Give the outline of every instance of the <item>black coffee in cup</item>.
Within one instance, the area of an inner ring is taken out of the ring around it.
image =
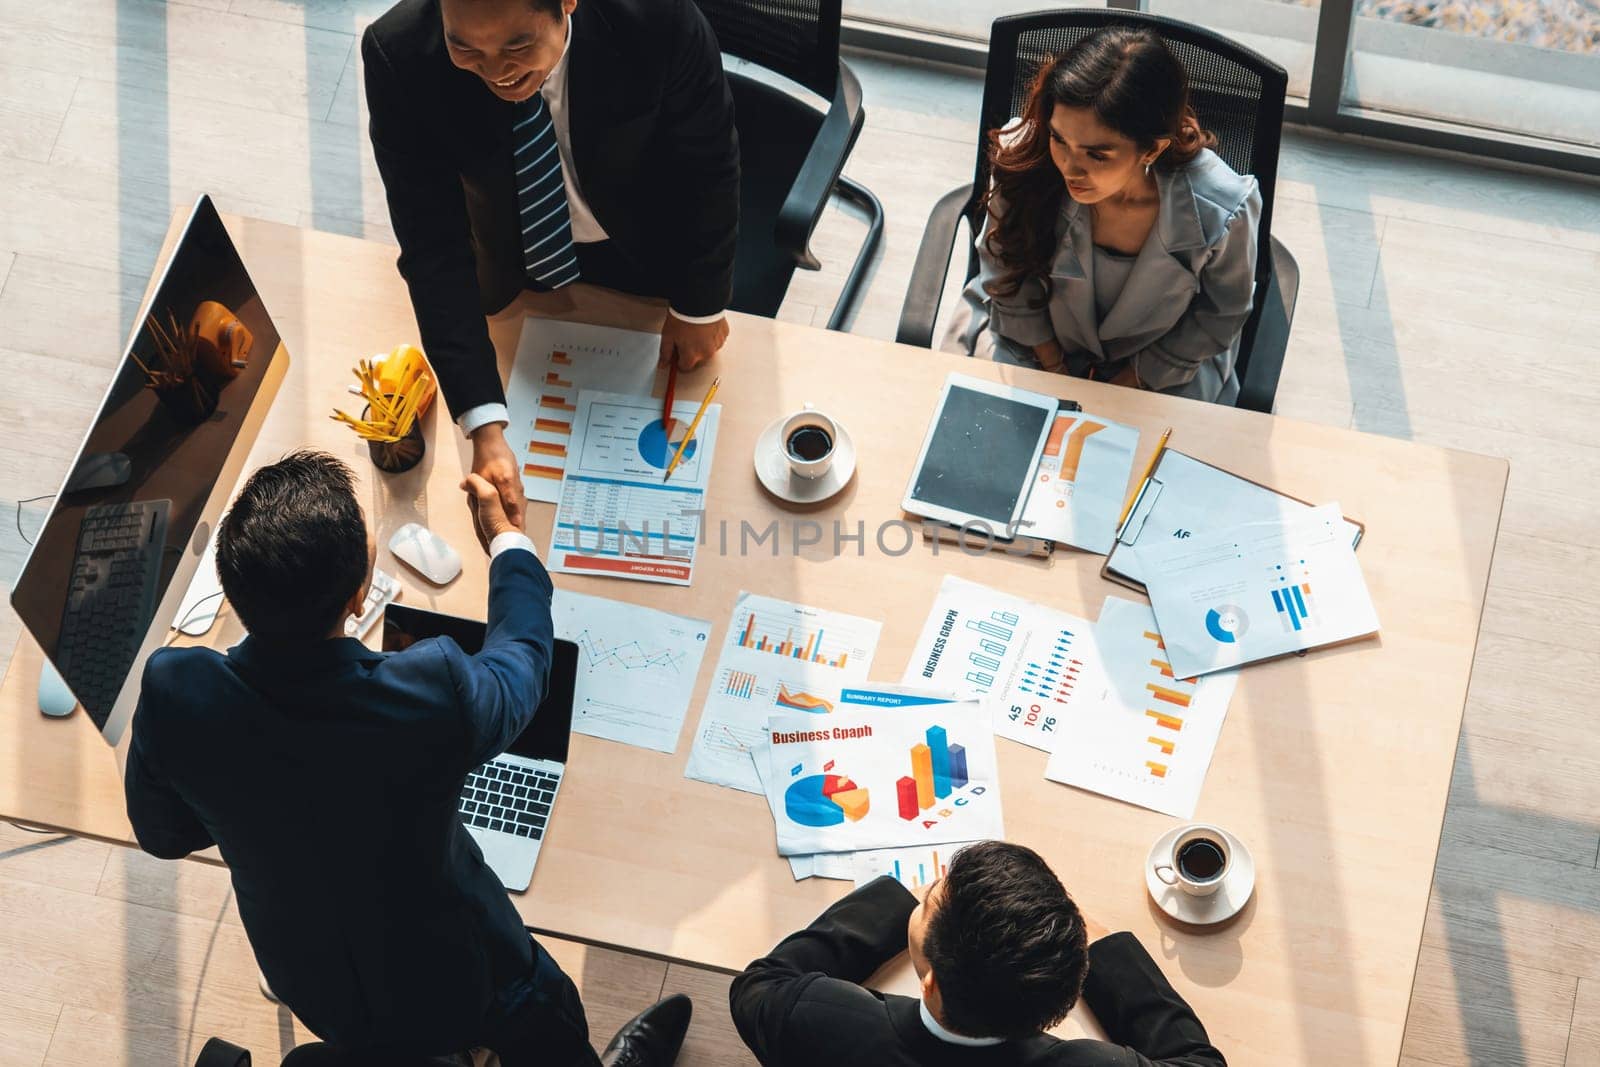
[[[816,425],[804,425],[795,429],[789,436],[786,443],[787,449],[791,457],[804,462],[814,462],[825,458],[833,449],[833,439],[824,427]]]
[[[1220,877],[1227,862],[1222,848],[1217,842],[1204,838],[1196,838],[1185,843],[1178,853],[1177,858],[1179,869],[1184,876],[1194,882],[1208,882]]]

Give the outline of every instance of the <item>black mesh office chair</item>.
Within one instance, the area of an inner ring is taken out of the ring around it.
[[[860,83],[839,57],[841,0],[695,0],[716,33],[722,53],[757,64],[831,101],[824,113],[796,95],[736,71],[729,72],[741,149],[740,223],[732,304],[733,309],[768,317],[777,314],[796,267],[817,270],[821,265],[809,249],[809,241],[833,189],[868,212],[869,230],[828,323],[828,329],[842,329],[881,239],[884,209],[871,191],[840,173],[864,122]]]
[[[1107,26],[1122,25],[1151,29],[1162,37],[1189,74],[1192,104],[1204,127],[1217,134],[1216,153],[1236,171],[1256,176],[1263,200],[1259,226],[1255,305],[1244,327],[1235,372],[1240,381],[1239,407],[1270,412],[1281,372],[1300,276],[1293,257],[1270,233],[1287,79],[1286,72],[1272,61],[1217,34],[1180,21],[1139,13],[1075,8],[1001,18],[992,25],[974,183],[947,193],[932,211],[918,254],[897,334],[900,342],[932,347],[934,326],[960,219],[966,218],[976,234],[981,224],[980,192],[989,182],[983,132],[1001,126],[1021,112],[1030,82],[1041,65],[1083,38]],[[979,272],[976,250],[969,250],[965,278],[969,280]]]

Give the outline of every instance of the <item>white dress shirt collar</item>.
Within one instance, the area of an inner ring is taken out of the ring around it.
[[[926,1029],[938,1039],[949,1044],[970,1047],[988,1047],[1004,1043],[1004,1038],[982,1038],[970,1037],[953,1033],[940,1024],[931,1012],[925,1001],[919,1000],[919,1007],[922,1021]]]
[[[541,85],[539,91],[548,98],[553,93],[564,95],[567,61],[571,43],[571,17],[564,14],[563,19],[564,36],[561,54]]]

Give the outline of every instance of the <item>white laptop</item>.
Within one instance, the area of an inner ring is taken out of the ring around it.
[[[479,846],[486,861],[509,891],[527,890],[553,809],[568,754],[578,657],[577,645],[557,639],[544,698],[528,726],[506,752],[471,772],[464,783],[459,809],[464,824]],[[392,603],[385,610],[383,651],[399,651],[418,641],[439,636],[450,636],[469,656],[480,652],[486,631],[485,623]]]

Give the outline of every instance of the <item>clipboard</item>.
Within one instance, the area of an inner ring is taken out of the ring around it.
[[[1161,452],[1152,470],[1135,492],[1128,513],[1117,530],[1116,540],[1101,569],[1101,577],[1141,593],[1147,592],[1132,562],[1133,554],[1120,551],[1138,544],[1142,538],[1181,537],[1215,527],[1216,523],[1205,520],[1220,513],[1229,522],[1245,522],[1276,517],[1285,501],[1308,509],[1313,506],[1307,501],[1246,478],[1169,447]],[[1352,537],[1352,548],[1358,547],[1365,533],[1365,525],[1346,516]]]

